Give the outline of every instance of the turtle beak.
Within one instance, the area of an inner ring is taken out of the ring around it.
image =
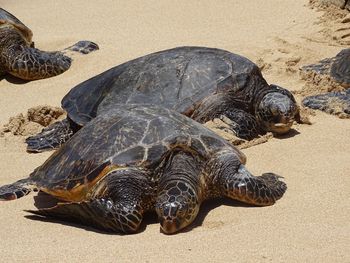
[[[165,218],[161,217],[160,220],[161,230],[166,234],[172,234],[176,232],[180,229],[180,223],[176,218],[170,219],[172,218]]]
[[[273,127],[271,129],[272,132],[279,134],[283,134],[288,132],[292,126],[294,121],[295,120],[290,120],[287,122],[282,122],[273,124]]]

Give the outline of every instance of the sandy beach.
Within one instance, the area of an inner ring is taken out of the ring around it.
[[[242,150],[248,157],[247,166],[253,174],[258,175],[269,171],[282,175],[288,186],[287,194],[274,205],[267,207],[246,207],[228,200],[216,200],[205,202],[194,225],[178,234],[169,236],[162,234],[155,216],[150,214],[146,219],[145,229],[134,235],[107,234],[78,225],[48,220],[37,220],[22,210],[35,209],[33,195],[11,202],[0,202],[0,260],[6,262],[350,262],[350,201],[350,119],[343,119],[317,111],[310,119],[313,125],[297,124],[289,135],[282,138],[273,138],[264,143]],[[204,1],[150,1],[132,0],[128,1],[36,0],[8,1],[0,0],[0,6],[16,16],[33,31],[36,47],[45,50],[61,50],[80,40],[90,40],[99,44],[101,49],[88,55],[75,54],[73,64],[67,72],[52,78],[24,83],[14,81],[7,78],[0,80],[0,127],[7,123],[10,117],[26,113],[29,108],[45,104],[59,107],[62,97],[75,85],[112,67],[134,58],[153,52],[179,46],[203,46],[221,48],[247,57],[259,65],[266,80],[293,91],[302,91],[307,83],[299,75],[300,67],[337,54],[341,49],[349,47],[345,38],[338,39],[331,34],[341,28],[350,28],[350,23],[339,24],[335,18],[329,17],[330,22],[324,21],[324,11],[310,8],[308,0]],[[26,152],[25,137],[6,133],[0,136],[0,185],[11,183],[25,177],[48,158],[51,153],[30,154]],[[303,98],[297,95],[298,102]]]

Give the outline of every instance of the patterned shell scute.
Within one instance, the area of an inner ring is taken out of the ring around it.
[[[85,185],[102,176],[109,167],[121,167],[134,166],[144,169],[152,169],[165,158],[170,149],[178,148],[191,152],[204,158],[209,157],[211,151],[223,146],[232,147],[226,141],[198,123],[176,112],[166,109],[157,107],[137,105],[116,105],[115,109],[97,117],[90,122],[57,151],[40,167],[30,177],[41,186],[49,189],[59,189],[68,191],[76,186]],[[150,123],[156,123],[156,129],[150,129]]]

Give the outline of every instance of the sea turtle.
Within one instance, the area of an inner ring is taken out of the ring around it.
[[[254,176],[245,168],[246,156],[227,141],[197,122],[177,112],[157,106],[135,104],[117,105],[109,111],[102,113],[83,127],[65,144],[59,149],[41,166],[34,171],[28,178],[0,187],[0,200],[12,200],[27,195],[34,187],[61,200],[56,206],[29,212],[41,215],[72,219],[104,230],[128,233],[138,231],[144,212],[155,210],[158,215],[162,231],[168,234],[173,233],[189,225],[195,218],[203,201],[210,198],[224,196],[250,204],[261,206],[271,205],[285,193],[286,185],[279,176],[272,173],[266,173],[260,176]]]
[[[245,139],[251,139],[267,131],[278,133],[285,133],[290,129],[294,120],[298,118],[298,109],[293,96],[289,91],[275,85],[268,85],[261,73],[257,65],[246,58],[224,50],[202,47],[179,47],[144,56],[112,68],[74,87],[62,100],[62,108],[67,111],[68,119],[45,128],[40,134],[27,138],[28,152],[38,152],[58,147],[80,128],[104,110],[116,104],[145,103],[160,105],[177,111],[201,123],[206,122],[215,118],[220,118],[229,125],[238,137]]]
[[[349,1],[350,0],[319,0],[316,2],[320,2],[319,4],[327,6],[331,5],[329,4],[342,8],[340,9],[345,9]],[[310,0],[310,3],[314,3],[315,1],[316,0],[312,0],[311,2]]]
[[[70,67],[72,59],[63,54],[68,50],[75,51],[86,54],[99,48],[96,44],[90,41],[81,41],[61,52],[47,52],[34,48],[34,43],[32,40],[32,31],[13,15],[0,7],[0,76],[8,73],[19,78],[26,80],[33,80],[51,77],[62,73]]]
[[[317,74],[328,75],[336,82],[347,90],[345,91],[336,91],[318,95],[310,96],[306,97],[301,103],[306,106],[314,109],[318,109],[332,114],[345,115],[350,116],[350,94],[349,90],[350,86],[350,48],[340,51],[335,57],[323,59],[319,63],[306,66],[301,69],[307,71],[313,71],[317,73]]]

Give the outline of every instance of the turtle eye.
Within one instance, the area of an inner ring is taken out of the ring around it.
[[[158,204],[157,204],[155,208],[155,209],[161,213],[163,213],[164,210],[162,205]]]

